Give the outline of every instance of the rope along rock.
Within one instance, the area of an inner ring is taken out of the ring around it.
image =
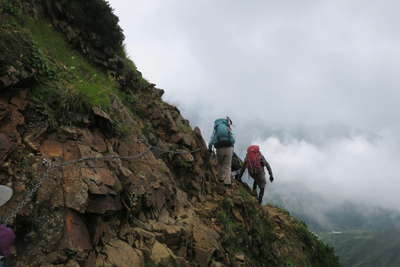
[[[27,193],[25,197],[9,215],[2,220],[2,224],[7,225],[11,222],[13,218],[17,216],[17,215],[28,202],[30,202],[34,194],[38,191],[41,186],[43,182],[49,178],[50,171],[65,167],[70,166],[81,163],[91,161],[110,161],[118,159],[125,160],[138,160],[146,155],[151,152],[158,152],[159,155],[164,154],[189,154],[198,152],[202,149],[198,149],[190,151],[183,151],[163,150],[157,147],[153,146],[148,146],[145,151],[135,155],[131,156],[126,156],[108,155],[101,157],[86,157],[66,162],[58,162],[56,163],[44,158],[42,163],[45,168],[44,173],[38,181]]]

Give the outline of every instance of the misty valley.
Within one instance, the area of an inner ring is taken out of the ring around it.
[[[294,216],[305,222],[308,226],[310,230],[326,243],[334,247],[336,252],[339,257],[341,262],[344,267],[356,266],[369,267],[385,266],[392,267],[397,266],[400,261],[399,246],[400,248],[400,212],[385,208],[377,207],[368,203],[361,203],[353,201],[341,201],[337,199],[330,199],[322,194],[310,190],[305,185],[297,184],[283,183],[272,188],[264,201],[266,203],[273,204],[286,209]]]

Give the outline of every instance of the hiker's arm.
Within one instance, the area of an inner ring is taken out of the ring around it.
[[[270,178],[271,181],[275,179],[274,178],[270,164],[267,162],[266,163],[266,167],[268,171]]]
[[[265,156],[262,156],[262,160],[264,165],[267,169],[270,177],[271,183],[274,179],[274,178],[270,164],[266,160],[264,157]]]

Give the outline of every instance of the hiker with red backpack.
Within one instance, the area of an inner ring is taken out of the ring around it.
[[[258,198],[259,203],[261,204],[263,199],[266,183],[265,172],[264,167],[266,167],[268,171],[270,180],[272,183],[274,179],[271,167],[262,154],[258,145],[254,145],[247,147],[247,153],[242,168],[238,177],[239,181],[247,168],[249,173],[254,180],[253,187],[253,191],[256,191],[257,184],[260,190]]]
[[[233,150],[234,145],[235,141],[231,128],[232,122],[228,116],[226,119],[223,118],[215,120],[214,125],[214,130],[209,145],[209,151],[212,152],[213,145],[216,149],[218,169],[218,175],[220,180],[223,181],[226,186],[230,186],[232,182],[231,179],[231,169]]]

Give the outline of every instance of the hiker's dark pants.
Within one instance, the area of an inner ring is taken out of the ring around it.
[[[265,172],[263,171],[256,174],[250,174],[250,175],[254,180],[253,187],[253,191],[256,191],[256,186],[258,186],[260,190],[258,198],[259,203],[261,204],[263,199],[266,183]]]

